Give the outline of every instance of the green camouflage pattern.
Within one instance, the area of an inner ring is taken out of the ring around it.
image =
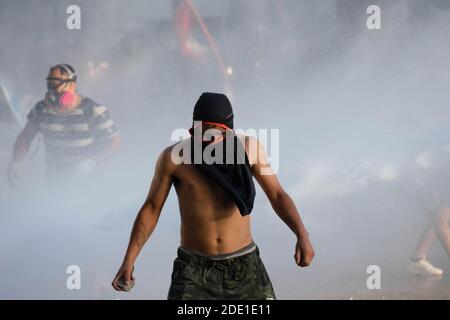
[[[276,299],[272,285],[266,270],[260,257],[258,246],[255,251],[241,256],[222,260],[214,260],[199,255],[188,253],[178,248],[177,257],[174,261],[173,270],[171,278],[171,285],[168,294],[168,300],[187,300],[191,299],[200,300],[229,299],[234,299],[238,300],[245,299],[272,300]]]

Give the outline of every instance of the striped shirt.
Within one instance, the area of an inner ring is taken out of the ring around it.
[[[86,97],[82,97],[80,104],[77,108],[70,112],[64,113],[57,112],[52,108],[43,100],[37,103],[27,116],[28,120],[42,133],[47,155],[47,165],[49,169],[67,171],[70,167],[74,168],[78,164],[85,159],[94,156],[102,151],[107,141],[118,133],[113,121],[110,116],[108,111],[105,107]]]

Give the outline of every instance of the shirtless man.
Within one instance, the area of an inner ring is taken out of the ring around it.
[[[222,186],[207,176],[193,164],[183,163],[174,158],[173,149],[191,143],[191,139],[186,139],[165,149],[159,156],[148,195],[135,220],[125,258],[111,285],[118,291],[129,291],[130,284],[134,282],[133,271],[135,261],[141,249],[154,230],[166,199],[173,183],[177,194],[181,217],[181,242],[174,265],[168,299],[275,299],[273,288],[264,266],[259,256],[259,251],[253,240],[250,229],[250,215],[251,207],[239,206]],[[246,136],[239,136],[246,150],[250,179],[255,178],[266,194],[274,210],[297,237],[294,256],[296,264],[301,267],[309,266],[315,253],[295,205],[289,195],[284,191],[275,174],[268,174],[269,165],[263,148],[257,139]],[[232,109],[226,96],[213,93],[204,93],[200,98],[194,110],[194,121],[202,121],[202,130],[214,128],[224,132],[232,132]]]

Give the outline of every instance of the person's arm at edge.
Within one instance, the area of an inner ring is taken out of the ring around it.
[[[299,213],[293,201],[289,195],[280,184],[275,173],[274,174],[267,160],[266,152],[261,144],[256,138],[248,137],[247,142],[248,148],[253,156],[250,159],[252,171],[255,178],[267,196],[274,210],[283,222],[290,228],[297,238],[297,240],[294,257],[297,265],[304,267],[310,265],[315,254],[313,247],[309,239],[309,235],[303,223]]]
[[[164,204],[171,188],[174,169],[174,165],[171,159],[170,147],[164,150],[159,157],[156,164],[155,171],[147,198],[138,213],[133,226],[127,250],[122,264],[111,285],[118,291],[124,291],[117,285],[118,280],[123,276],[127,283],[134,278],[132,274],[135,262],[142,248],[153,232],[156,226]]]

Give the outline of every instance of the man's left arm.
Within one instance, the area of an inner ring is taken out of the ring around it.
[[[120,138],[119,133],[112,118],[111,117],[108,110],[103,106],[97,106],[93,108],[93,127],[94,137],[98,145],[99,151],[94,159],[98,162],[102,162],[106,160],[119,148],[120,142]]]
[[[297,265],[304,267],[310,265],[315,254],[313,247],[309,239],[309,235],[303,223],[299,213],[293,201],[286,191],[282,187],[279,182],[275,173],[273,173],[267,158],[265,151],[260,142],[252,138],[253,147],[250,147],[251,152],[249,153],[252,164],[252,172],[255,178],[267,196],[274,210],[281,219],[293,232],[297,238],[294,257]]]

